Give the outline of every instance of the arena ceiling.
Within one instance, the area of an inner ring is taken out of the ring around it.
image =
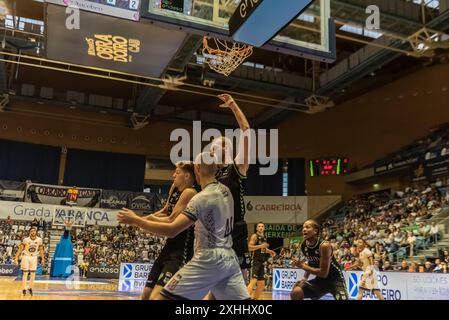
[[[5,111],[12,110],[24,102],[36,102],[36,109],[43,105],[51,105],[66,113],[68,118],[72,109],[95,111],[101,112],[98,117],[108,113],[129,119],[129,125],[136,127],[158,121],[175,121],[184,122],[199,119],[211,126],[218,127],[234,126],[235,122],[231,114],[226,110],[217,107],[219,103],[215,95],[224,91],[233,93],[254,127],[274,127],[279,122],[294,114],[306,116],[343,102],[383,85],[417,69],[436,63],[447,63],[449,50],[448,37],[443,34],[449,32],[449,8],[435,0],[427,0],[425,6],[415,3],[420,1],[390,0],[331,0],[331,17],[335,19],[337,52],[336,61],[332,63],[318,62],[295,56],[257,49],[248,60],[254,66],[243,66],[228,77],[216,73],[205,66],[198,57],[201,40],[199,35],[188,35],[170,44],[176,48],[159,78],[171,79],[182,78],[184,85],[174,88],[160,87],[165,83],[156,77],[151,78],[134,75],[117,75],[92,68],[85,68],[47,59],[46,50],[48,42],[45,4],[39,1],[6,1],[10,16],[16,17],[11,27],[4,19],[2,27],[4,35],[2,61],[3,91],[9,95],[9,104],[3,107]],[[381,14],[380,29],[373,34],[363,27],[367,16],[365,9],[370,4],[378,4]],[[327,98],[334,103],[307,104],[306,99],[313,95]],[[269,79],[263,75],[263,69],[275,70],[278,79]],[[294,79],[286,85],[282,78]],[[429,39],[418,38],[425,32]],[[432,47],[427,46],[433,40]]]

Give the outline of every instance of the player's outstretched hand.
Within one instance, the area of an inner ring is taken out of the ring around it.
[[[228,108],[232,106],[235,102],[231,95],[227,94],[221,94],[217,96],[219,97],[217,98],[221,99],[224,103],[219,106],[223,108]]]
[[[122,223],[132,225],[134,222],[138,217],[133,211],[126,208],[122,208],[119,212],[117,216],[117,219],[119,223]]]

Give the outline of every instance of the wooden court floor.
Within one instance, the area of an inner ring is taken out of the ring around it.
[[[33,289],[33,296],[28,295],[22,296],[22,282],[14,277],[0,277],[0,300],[140,300],[140,290],[122,290],[124,286],[120,284],[118,280],[96,279],[80,279],[77,281],[56,280],[45,277],[36,280]],[[282,300],[287,299],[287,295],[283,293],[272,294],[271,292],[264,292],[260,300]]]

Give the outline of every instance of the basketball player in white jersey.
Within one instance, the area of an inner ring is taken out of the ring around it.
[[[15,264],[18,264],[18,260],[22,253],[21,268],[23,274],[22,279],[23,289],[22,291],[23,295],[26,295],[28,289],[29,294],[33,295],[32,288],[34,284],[38,260],[38,256],[42,257],[41,258],[41,264],[44,265],[45,263],[45,257],[44,253],[43,242],[41,238],[37,236],[37,229],[34,227],[32,227],[29,232],[29,237],[24,238],[19,248],[14,260]],[[28,287],[27,284],[28,274],[30,274],[30,282]]]
[[[357,297],[356,300],[361,300],[364,292],[369,291],[373,292],[379,300],[384,300],[384,298],[380,291],[378,286],[377,273],[375,269],[372,251],[368,249],[365,242],[362,238],[356,241],[358,256],[358,261],[350,268],[353,269],[359,267],[363,270],[363,274],[361,280]]]
[[[201,185],[202,191],[193,197],[187,206],[186,210],[170,223],[154,222],[143,219],[134,214],[131,210],[122,209],[117,216],[119,222],[134,225],[157,235],[173,237],[194,224],[195,228],[194,257],[172,277],[160,293],[158,299],[183,299],[200,300],[210,291],[218,300],[242,300],[250,298],[248,294],[235,252],[232,248],[232,231],[234,215],[233,208],[234,204],[232,195],[229,189],[214,178],[217,169],[215,157],[208,153],[202,153],[195,159],[195,174],[197,182]]]

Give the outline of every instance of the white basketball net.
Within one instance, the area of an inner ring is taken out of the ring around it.
[[[212,48],[209,44],[209,40],[207,37],[203,37],[203,47],[202,51],[205,61],[211,69],[226,76],[228,76],[248,57],[253,53],[253,47],[249,45],[236,43],[230,43],[224,40],[213,38],[212,44]]]

